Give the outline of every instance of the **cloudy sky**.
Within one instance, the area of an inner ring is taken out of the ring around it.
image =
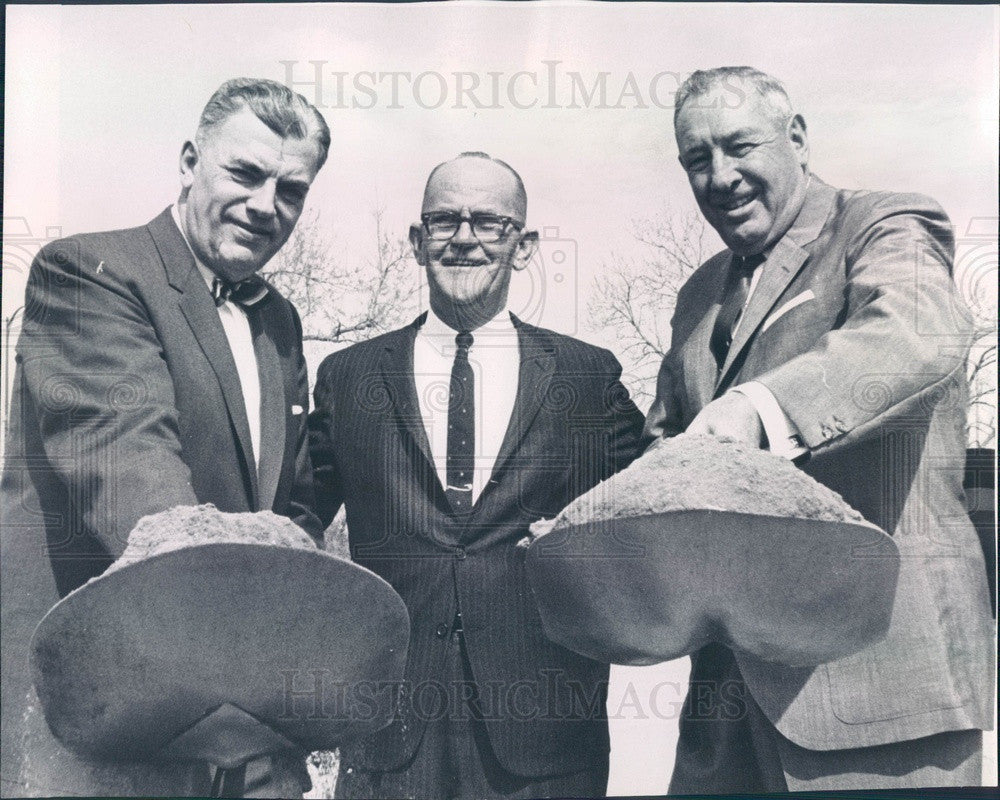
[[[320,107],[332,128],[332,153],[308,201],[336,242],[336,255],[345,265],[365,260],[372,254],[372,211],[382,206],[388,231],[402,237],[418,212],[423,183],[431,166],[464,150],[484,150],[518,168],[529,192],[529,223],[543,233],[543,270],[520,278],[513,301],[542,324],[616,348],[613,335],[588,327],[585,311],[594,278],[612,256],[638,252],[629,225],[668,207],[678,214],[694,208],[672,136],[672,92],[691,70],[727,64],[750,64],[780,77],[809,126],[813,171],[835,186],[924,192],[936,198],[950,214],[960,237],[960,281],[981,286],[996,282],[998,9],[992,6],[735,4],[456,3],[445,4],[66,6],[7,7],[4,208],[4,318],[14,311],[33,250],[48,236],[144,224],[177,197],[178,155],[210,93],[224,80],[242,74],[288,81]],[[684,667],[669,665],[658,672],[618,672],[612,790],[640,793],[665,791],[674,721],[655,717],[683,695]]]

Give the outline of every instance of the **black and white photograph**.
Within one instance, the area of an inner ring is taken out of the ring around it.
[[[868,797],[997,796],[997,364],[1000,95],[1000,8],[994,4],[641,2],[457,0],[450,2],[5,5],[0,532],[0,797],[217,797],[478,800],[670,796],[775,797],[860,790]]]

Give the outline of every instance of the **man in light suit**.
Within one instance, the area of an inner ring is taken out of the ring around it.
[[[523,549],[516,546],[536,519],[554,516],[571,500],[628,463],[636,453],[643,419],[619,381],[621,366],[610,352],[521,321],[507,310],[511,275],[529,265],[539,237],[525,227],[527,194],[514,169],[481,153],[466,153],[435,168],[427,182],[420,221],[411,226],[410,238],[417,261],[426,269],[431,308],[409,326],[328,356],[319,369],[310,427],[318,509],[325,522],[345,503],[352,558],[385,578],[405,600],[411,617],[410,648],[397,718],[389,728],[341,752],[338,797],[513,798],[602,795],[606,790],[609,742],[604,706],[608,668],[547,641],[525,574]]]
[[[287,240],[299,217],[309,187],[326,158],[331,136],[321,115],[301,97],[272,81],[237,79],[224,83],[205,106],[195,137],[183,145],[180,161],[181,193],[178,201],[142,228],[80,235],[49,244],[38,254],[29,276],[3,479],[3,788],[11,794],[207,794],[208,769],[202,764],[185,769],[139,765],[116,768],[85,763],[62,749],[43,725],[36,701],[29,701],[28,644],[35,625],[58,599],[104,571],[121,553],[138,518],[179,505],[211,503],[226,513],[268,509],[291,518],[317,538],[322,533],[312,512],[312,485],[306,438],[307,383],[299,320],[294,307],[256,274]],[[296,781],[264,787],[263,794],[302,793]]]
[[[751,68],[724,68],[694,73],[677,92],[674,123],[680,158],[700,208],[728,247],[695,271],[678,296],[671,349],[664,359],[645,433],[668,438],[685,430],[737,438],[792,458],[895,538],[902,564],[890,628],[885,640],[851,656],[812,668],[785,668],[715,644],[693,655],[692,688],[682,722],[671,792],[688,794],[980,784],[982,729],[990,727],[992,698],[991,623],[982,552],[962,503],[966,393],[964,363],[970,340],[970,319],[951,278],[954,239],[949,221],[937,203],[918,195],[836,190],[809,173],[806,128],[778,81]],[[743,698],[743,713],[735,720],[711,713],[712,699],[735,694]]]

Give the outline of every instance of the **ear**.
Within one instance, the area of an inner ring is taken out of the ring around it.
[[[427,265],[427,261],[423,246],[423,226],[419,223],[414,223],[410,225],[409,234],[409,239],[415,260],[420,266],[424,267]]]
[[[538,248],[539,238],[537,231],[530,230],[522,232],[517,243],[511,262],[512,269],[518,271],[525,269],[530,262]]]
[[[800,114],[795,114],[789,122],[787,133],[789,140],[796,151],[798,155],[800,164],[804,168],[808,165],[809,155],[809,149],[807,132],[805,120]]]
[[[194,180],[194,169],[199,159],[199,155],[197,145],[192,141],[188,140],[183,144],[180,159],[180,172],[182,188],[186,190],[191,186]]]

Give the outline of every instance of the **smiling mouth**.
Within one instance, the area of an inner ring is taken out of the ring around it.
[[[739,197],[733,197],[723,201],[718,201],[711,203],[716,210],[729,213],[743,209],[753,201],[757,196],[753,194]]]
[[[479,267],[488,264],[489,262],[471,260],[461,259],[442,259],[440,263],[444,266],[449,267]]]
[[[239,231],[248,236],[258,238],[269,238],[271,235],[271,231],[252,227],[239,222],[233,221],[232,223]]]

